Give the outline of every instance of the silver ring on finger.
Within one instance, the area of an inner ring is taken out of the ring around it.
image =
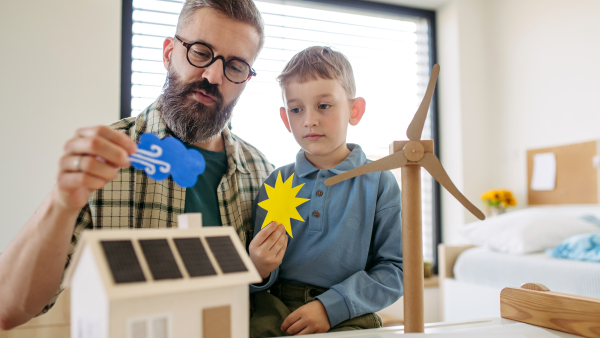
[[[79,155],[75,158],[74,165],[76,173],[81,171],[81,161],[82,157],[83,156]]]

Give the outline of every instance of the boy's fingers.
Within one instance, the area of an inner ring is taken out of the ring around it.
[[[281,331],[286,332],[290,326],[298,321],[301,317],[301,313],[297,310],[293,312],[284,320],[281,327]]]
[[[295,334],[296,335],[303,335],[310,334],[318,332],[317,331],[308,327],[305,327],[303,330]]]
[[[273,247],[281,236],[282,232],[284,232],[283,227],[285,226],[278,224],[277,225],[273,231],[264,241],[262,245],[263,245],[266,250],[271,251]]]
[[[289,237],[285,236],[282,246],[279,249],[276,255],[276,258],[280,260],[282,259],[283,255],[284,255],[287,248],[288,238]]]
[[[283,225],[280,225],[276,231],[272,234],[268,240],[269,241],[265,241],[265,245],[269,244],[268,245],[269,250],[279,251],[280,247],[280,245],[282,245],[284,239],[286,236],[287,238],[285,229]]]
[[[253,239],[258,241],[259,246],[263,244],[265,241],[277,228],[278,223],[276,222],[272,222],[269,224],[260,231],[258,233]]]
[[[308,328],[307,324],[301,319],[291,325],[285,332],[289,335],[294,335],[298,333],[307,328]]]

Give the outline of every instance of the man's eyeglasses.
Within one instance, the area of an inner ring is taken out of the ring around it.
[[[199,68],[205,68],[213,64],[216,60],[221,59],[223,66],[223,71],[227,79],[231,82],[238,84],[245,82],[251,79],[252,76],[256,76],[257,74],[250,66],[247,62],[239,59],[231,59],[227,61],[221,56],[214,57],[214,53],[210,47],[202,42],[188,43],[185,42],[175,34],[175,38],[180,41],[187,50],[187,61],[193,66]]]

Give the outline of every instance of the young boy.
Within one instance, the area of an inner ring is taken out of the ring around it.
[[[359,145],[345,143],[348,125],[357,125],[365,112],[365,99],[355,96],[355,84],[351,66],[343,55],[326,47],[310,47],[295,55],[278,78],[282,88],[285,108],[280,109],[281,119],[302,148],[296,156],[296,162],[275,170],[264,183],[274,188],[279,172],[284,182],[294,174],[292,186],[304,185],[295,197],[311,200],[296,207],[304,222],[293,220],[291,224],[293,236],[289,240],[283,227],[274,222],[260,230],[268,211],[257,205],[269,198],[263,185],[254,204],[255,236],[249,247],[250,255],[259,272],[264,279],[263,284],[251,286],[252,297],[251,337],[279,336],[289,334],[304,334],[381,327],[381,319],[374,313],[394,303],[403,295],[402,277],[401,212],[400,190],[394,177],[389,171],[366,174],[331,186],[324,185],[325,179],[360,166],[369,161]]]

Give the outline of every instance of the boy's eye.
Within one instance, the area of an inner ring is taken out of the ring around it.
[[[318,107],[320,109],[329,109],[327,108],[331,107],[331,105],[325,104],[319,104]]]
[[[296,114],[301,112],[303,110],[299,108],[293,108],[289,110],[291,111],[289,112]]]

